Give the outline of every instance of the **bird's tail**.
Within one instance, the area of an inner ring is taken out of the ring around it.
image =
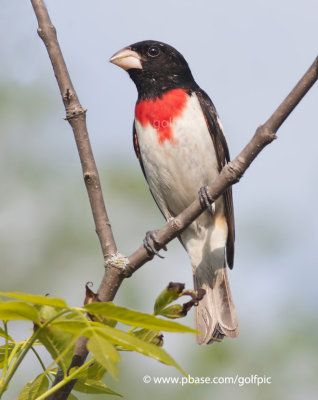
[[[194,273],[194,289],[203,288],[206,292],[204,297],[195,309],[196,330],[203,334],[197,336],[197,341],[200,345],[213,343],[215,341],[221,341],[225,335],[233,338],[237,337],[239,332],[237,316],[230,289],[227,274],[225,262],[222,267],[218,269],[206,268],[197,268]],[[213,276],[210,275],[213,270]]]

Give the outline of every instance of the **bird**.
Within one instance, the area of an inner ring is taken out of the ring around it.
[[[191,262],[195,290],[205,290],[205,295],[195,308],[195,325],[198,332],[196,339],[198,344],[202,345],[221,341],[225,337],[236,338],[239,332],[237,314],[228,282],[227,267],[233,269],[235,232],[232,193],[231,186],[214,202],[207,188],[216,180],[222,169],[230,160],[229,150],[218,114],[210,98],[195,81],[187,62],[181,53],[171,46],[163,42],[152,40],[145,40],[128,46],[116,52],[109,61],[125,70],[135,84],[138,92],[133,125],[133,143],[135,152],[152,195],[161,212],[167,221],[172,220],[198,197],[205,211],[179,235],[179,239],[189,256]],[[146,239],[145,246],[148,251],[156,252]],[[151,238],[155,241],[155,233],[151,232]]]

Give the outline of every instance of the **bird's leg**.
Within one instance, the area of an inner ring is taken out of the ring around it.
[[[202,209],[206,209],[207,208],[209,212],[213,215],[214,215],[215,211],[214,199],[212,197],[209,191],[208,186],[205,186],[201,187],[198,193],[199,193],[199,199]]]
[[[163,258],[165,257],[161,256],[155,247],[155,245],[160,246],[161,244],[158,240],[156,234],[157,231],[155,230],[153,231],[148,231],[143,241],[143,244],[148,254],[151,256],[157,255],[159,258]],[[166,246],[162,246],[163,250],[167,251],[167,250]]]

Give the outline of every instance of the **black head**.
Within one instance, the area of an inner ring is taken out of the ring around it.
[[[183,88],[192,90],[197,88],[197,87],[187,63],[183,56],[175,49],[170,45],[157,41],[149,40],[136,43],[116,53],[110,60],[110,61],[126,70],[136,85],[138,91],[139,99],[160,96],[166,91],[177,88]]]

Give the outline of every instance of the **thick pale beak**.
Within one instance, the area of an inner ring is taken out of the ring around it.
[[[131,48],[125,48],[117,52],[111,57],[109,61],[114,64],[122,68],[127,71],[127,70],[132,69],[142,69],[141,60],[140,55],[136,52],[129,49]]]

